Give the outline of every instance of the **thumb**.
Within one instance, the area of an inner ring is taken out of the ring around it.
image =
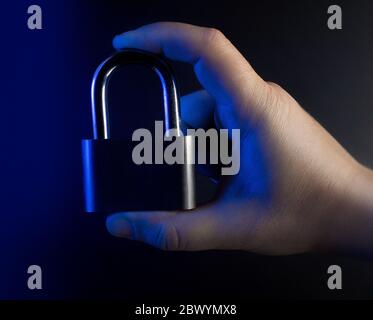
[[[191,251],[196,250],[219,249],[222,245],[222,230],[224,230],[224,223],[219,217],[216,206],[209,205],[193,211],[181,212],[165,212],[161,211],[143,212],[126,212],[113,214],[107,218],[106,223],[107,229],[112,235],[129,239],[140,241],[161,249],[174,251],[181,250],[186,250]]]

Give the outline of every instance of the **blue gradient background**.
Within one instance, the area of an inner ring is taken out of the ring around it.
[[[2,5],[1,90],[0,193],[0,299],[100,298],[193,297],[222,297],[239,298],[268,297],[373,298],[373,262],[340,256],[307,254],[289,257],[265,257],[238,252],[164,253],[140,244],[114,238],[108,235],[104,226],[104,217],[83,215],[80,146],[80,139],[91,135],[90,103],[89,98],[91,77],[96,66],[113,51],[111,41],[114,34],[158,20],[175,20],[220,28],[244,54],[263,77],[279,83],[290,91],[310,113],[316,117],[352,154],[367,165],[373,166],[373,118],[372,61],[373,5],[366,1],[339,1],[344,13],[344,30],[333,33],[326,28],[326,1],[254,1],[222,3],[189,1],[130,2],[124,1],[17,1],[5,1]],[[154,119],[161,119],[161,94],[156,77],[139,68],[131,67],[113,81],[111,102],[116,116],[113,120],[116,135],[126,137],[135,127],[150,127]],[[326,288],[327,267],[332,264],[340,264],[344,271],[344,292],[331,292]],[[27,6],[38,3],[43,9],[43,31],[27,30]],[[38,263],[43,269],[43,291],[27,290],[27,266]],[[190,69],[183,65],[174,63],[183,93],[199,88]],[[201,198],[211,193],[211,186],[202,180]],[[138,106],[145,107],[140,115]]]

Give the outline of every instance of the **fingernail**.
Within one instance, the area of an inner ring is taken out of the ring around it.
[[[120,41],[120,37],[121,36],[117,35],[113,37],[112,43],[113,47],[117,49],[119,47]]]
[[[127,31],[123,33],[118,35],[115,35],[112,42],[114,48],[119,49],[121,49],[127,46],[128,39],[130,34],[131,34],[131,31]]]
[[[113,216],[109,216],[106,221],[106,226],[110,234],[114,236],[126,238],[131,238],[132,232],[131,223],[123,217],[119,217],[114,215]]]

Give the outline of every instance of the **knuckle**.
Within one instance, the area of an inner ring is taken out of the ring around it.
[[[283,88],[278,84],[274,82],[268,81],[267,80],[267,84],[271,87],[281,89]]]
[[[278,121],[282,121],[286,119],[290,111],[289,94],[279,85],[275,83],[271,82],[267,82],[267,90],[268,88],[266,102],[267,112],[270,117]]]
[[[179,234],[176,228],[173,224],[161,224],[157,226],[157,230],[155,234],[155,238],[154,240],[155,246],[159,248],[160,249],[167,251],[175,251],[180,249],[180,239]]]
[[[208,46],[212,44],[218,44],[222,42],[226,39],[224,35],[219,29],[213,28],[207,28],[206,31],[205,35],[206,39],[206,46]]]
[[[167,28],[172,27],[172,23],[168,21],[161,21],[153,23],[153,25],[158,27],[161,28]]]

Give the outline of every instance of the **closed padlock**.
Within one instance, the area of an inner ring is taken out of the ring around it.
[[[85,211],[107,213],[121,211],[165,210],[185,210],[192,209],[196,206],[195,189],[194,164],[188,160],[193,153],[192,137],[183,134],[179,106],[179,96],[174,75],[169,65],[160,56],[139,50],[127,49],[116,53],[103,62],[97,69],[93,77],[91,95],[94,138],[82,140],[83,171],[84,183]],[[130,140],[117,140],[110,137],[109,115],[107,101],[107,89],[110,76],[117,67],[129,64],[143,65],[155,70],[161,81],[164,100],[164,124],[166,135],[172,128],[182,142],[185,160],[183,164],[135,164],[132,158],[134,142]]]

